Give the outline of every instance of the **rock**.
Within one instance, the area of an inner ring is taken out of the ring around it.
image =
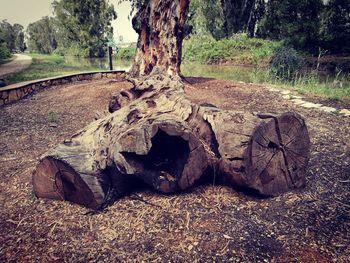
[[[5,87],[7,85],[5,81],[6,80],[0,79],[0,87]]]
[[[307,102],[301,99],[293,99],[291,100],[294,104],[299,105],[307,103]]]
[[[344,109],[343,109],[339,111],[339,114],[346,116],[350,116],[350,110]]]
[[[290,95],[291,99],[302,99],[303,97],[295,95]]]
[[[9,102],[13,102],[18,100],[18,98],[16,90],[11,90],[9,94]]]
[[[336,112],[337,110],[337,109],[332,107],[322,106],[320,109],[325,112],[330,113]]]
[[[321,104],[317,104],[309,102],[306,102],[306,103],[299,105],[305,108],[319,108],[323,105]]]
[[[280,93],[283,95],[287,95],[291,94],[291,91],[287,90],[283,91]]]
[[[281,91],[277,89],[272,87],[265,87],[270,91],[274,92],[278,92]]]
[[[291,98],[291,96],[289,95],[283,95],[282,97],[283,99],[290,100]]]
[[[100,73],[96,73],[92,75],[92,78],[93,80],[102,79],[102,74]]]
[[[8,91],[2,91],[1,94],[0,98],[5,99],[9,98],[8,97]]]

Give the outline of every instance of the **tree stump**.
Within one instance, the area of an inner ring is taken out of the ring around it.
[[[212,110],[204,110],[203,116],[210,124],[214,132],[218,145],[218,151],[220,154],[220,158],[218,162],[218,170],[221,174],[224,181],[239,189],[249,189],[254,191],[263,196],[274,196],[292,189],[305,186],[305,175],[309,157],[310,142],[308,132],[304,121],[300,115],[290,112],[279,115],[269,114],[257,114],[240,112],[224,111],[213,112]]]
[[[310,142],[306,126],[301,116],[294,113],[285,113],[281,115],[248,113],[231,111],[224,111],[208,105],[197,105],[185,98],[182,81],[176,76],[165,75],[154,70],[152,74],[144,78],[128,79],[135,84],[132,89],[118,93],[111,100],[109,106],[111,114],[90,124],[84,129],[42,157],[33,175],[33,183],[36,196],[69,201],[85,206],[96,209],[110,203],[121,195],[128,192],[134,180],[141,179],[158,191],[169,194],[188,189],[200,178],[208,166],[215,166],[224,182],[239,189],[251,189],[264,196],[273,196],[305,185],[305,173],[309,157]]]

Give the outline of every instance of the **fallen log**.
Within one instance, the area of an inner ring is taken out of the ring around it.
[[[154,73],[144,78],[130,79],[135,85],[132,89],[118,93],[110,100],[109,109],[111,114],[92,123],[70,139],[42,157],[33,175],[34,190],[37,196],[54,199],[71,201],[92,208],[97,209],[111,202],[129,191],[133,181],[139,178],[162,193],[175,193],[189,188],[200,178],[208,166],[216,167],[222,181],[239,189],[251,189],[264,196],[276,195],[289,190],[302,187],[305,183],[305,173],[308,161],[310,144],[307,130],[304,121],[299,115],[292,113],[285,113],[281,115],[266,115],[228,111],[223,111],[209,105],[198,106],[185,98],[182,82],[176,77],[159,74],[154,69]]]
[[[241,112],[223,111],[214,111],[211,109],[204,109],[201,113],[204,119],[210,123],[216,138],[218,146],[218,151],[220,155],[217,166],[219,172],[223,181],[238,189],[250,189],[263,196],[275,196],[292,189],[304,187],[305,183],[305,175],[309,157],[310,142],[307,128],[303,119],[298,114],[289,112],[280,115],[268,114],[258,114]]]

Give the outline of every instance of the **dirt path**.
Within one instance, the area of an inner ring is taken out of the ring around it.
[[[16,58],[10,62],[2,65],[0,65],[0,78],[2,78],[10,74],[16,73],[21,71],[27,68],[31,65],[32,61],[32,58],[29,56],[22,54],[15,54]]]
[[[197,103],[207,102],[226,109],[236,109],[260,112],[271,112],[296,111],[305,117],[313,144],[306,189],[286,194],[276,198],[261,199],[243,194],[224,186],[213,186],[211,182],[198,186],[183,194],[167,196],[161,195],[146,188],[140,188],[129,196],[122,198],[103,212],[91,213],[86,209],[69,203],[36,199],[32,193],[31,174],[40,155],[93,120],[96,113],[102,114],[113,91],[128,87],[129,83],[103,80],[53,87],[12,105],[0,108],[0,261],[7,262],[142,262],[264,262],[349,262],[350,254],[350,119],[310,109],[298,108],[291,102],[261,86],[241,84],[228,81],[198,78],[190,78],[185,92],[189,98]]]

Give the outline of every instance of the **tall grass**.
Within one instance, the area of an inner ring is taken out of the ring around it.
[[[274,53],[276,49],[282,45],[281,42],[264,40],[255,38],[248,38],[246,34],[237,34],[232,37],[227,39],[216,40],[210,37],[191,37],[190,39],[186,39],[183,44],[183,61],[194,62],[209,64],[216,64],[228,62],[239,64],[247,64],[257,66],[257,65],[266,64]]]
[[[330,78],[328,77],[324,79],[316,70],[304,72],[297,74],[292,80],[288,81],[282,81],[277,79],[270,78],[269,82],[274,84],[280,86],[293,89],[297,91],[301,94],[312,94],[326,99],[338,101],[346,101],[350,102],[350,78],[349,74],[338,72],[334,77]]]

